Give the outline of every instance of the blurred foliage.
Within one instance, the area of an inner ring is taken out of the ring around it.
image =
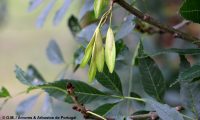
[[[4,22],[5,23],[7,15],[8,15],[7,6],[8,8],[7,4],[7,0],[1,0],[0,3],[0,26],[3,26]]]
[[[93,106],[91,111],[105,117],[110,117],[119,120],[127,118],[132,115],[140,115],[154,110],[162,120],[172,120],[199,119],[200,112],[199,103],[200,99],[199,88],[200,68],[198,63],[199,59],[200,49],[195,45],[182,41],[170,34],[159,30],[148,24],[141,21],[134,16],[122,10],[117,5],[112,9],[113,18],[119,18],[111,21],[105,20],[104,24],[98,24],[101,20],[103,21],[106,14],[103,15],[103,18],[99,18],[105,11],[107,4],[102,1],[96,0],[82,0],[77,2],[77,6],[81,6],[79,15],[71,15],[67,20],[67,24],[74,38],[80,45],[75,52],[73,60],[74,74],[77,70],[81,70],[80,65],[85,54],[83,50],[87,49],[87,44],[91,42],[92,37],[97,27],[101,26],[100,33],[102,38],[103,44],[106,44],[106,34],[108,29],[112,28],[114,35],[116,50],[116,64],[113,73],[109,71],[109,65],[104,67],[103,71],[98,71],[95,77],[96,81],[91,84],[78,80],[72,80],[64,76],[67,70],[67,66],[59,75],[60,75],[54,82],[48,83],[33,65],[29,65],[26,71],[17,66],[15,71],[17,79],[23,84],[28,86],[27,92],[37,89],[40,89],[47,94],[43,108],[45,112],[52,113],[52,97],[59,100],[70,104],[74,102],[66,87],[67,84],[72,84],[75,96],[80,103]],[[161,22],[173,26],[184,20],[178,15],[167,13],[164,9],[177,9],[181,6],[180,1],[176,0],[175,6],[169,6],[175,1],[171,0],[164,1],[160,0],[151,1],[145,0],[129,0],[128,2],[142,11],[156,17]],[[66,66],[66,62],[63,57],[61,50],[55,40],[50,40],[46,50],[47,56],[50,62],[54,64],[58,64]],[[58,9],[53,18],[53,24],[57,25],[63,20],[66,13],[73,4],[72,0],[64,0],[62,5]],[[24,115],[35,103],[40,93],[31,96],[19,104],[16,110],[17,115]],[[50,0],[41,12],[37,20],[36,26],[42,27],[46,21],[57,0]],[[40,0],[30,0],[29,11],[34,11],[44,1]],[[187,14],[183,14],[188,5],[191,9],[191,5],[185,1],[180,12],[186,18],[198,22],[194,20]],[[0,92],[1,96],[10,98],[10,94],[4,87]],[[174,107],[180,105],[186,109],[183,111],[177,111]],[[195,32],[186,26],[182,30]],[[196,11],[190,9],[191,15],[197,15]],[[107,15],[111,15],[109,9]],[[90,64],[93,60],[88,60]],[[119,14],[119,9],[122,14]],[[198,2],[195,0],[192,2]]]

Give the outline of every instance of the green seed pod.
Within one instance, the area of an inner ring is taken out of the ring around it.
[[[101,32],[100,29],[97,28],[96,32],[95,41],[95,60],[97,68],[99,72],[102,72],[104,67],[104,49],[103,45]]]
[[[92,53],[93,47],[95,40],[96,32],[95,32],[92,38],[87,46],[85,50],[85,54],[80,65],[80,67],[85,67],[85,66],[88,62],[90,58]]]
[[[96,50],[96,46],[94,43],[92,51],[92,56],[90,66],[88,75],[89,77],[89,81],[90,83],[93,82],[94,79],[96,74],[96,69],[95,56],[95,50],[96,52],[95,48]]]
[[[104,10],[108,4],[109,2],[109,0],[95,0],[94,3],[94,7],[95,17],[98,18],[99,16]]]
[[[105,49],[105,55],[106,63],[111,74],[113,72],[115,64],[116,54],[115,42],[114,38],[114,34],[111,28],[109,27],[108,31],[107,32],[106,42]]]

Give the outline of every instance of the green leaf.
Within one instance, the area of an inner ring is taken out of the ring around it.
[[[104,49],[102,40],[102,36],[99,28],[98,27],[96,31],[95,44],[95,55],[94,55],[97,68],[99,72],[102,72],[104,67],[104,55],[105,57],[104,53]]]
[[[180,11],[181,16],[188,20],[190,20],[197,23],[200,23],[200,16],[199,18],[200,10],[200,4],[199,0],[184,0],[184,2],[181,7],[179,13]]]
[[[179,55],[180,57],[180,70],[178,71],[182,72],[187,69],[190,68],[190,64],[184,55]]]
[[[200,78],[200,65],[196,64],[198,65],[193,65],[193,66],[187,69],[180,73],[179,77],[178,78],[179,81],[183,81],[192,82],[192,81]]]
[[[98,107],[98,108],[93,111],[95,113],[99,115],[104,116],[111,110],[112,110],[113,107],[117,104],[119,103],[108,103],[103,105],[102,105]]]
[[[75,88],[74,91],[76,95],[77,96],[80,103],[87,103],[97,100],[109,98],[113,98],[112,96],[102,92],[93,87],[92,87],[89,85],[81,81],[73,80],[60,80],[62,81],[57,81],[55,82],[42,85],[41,85],[34,87],[30,87],[28,90],[28,92],[32,90],[41,88],[42,89],[47,90],[52,89],[52,91],[47,91],[51,96],[51,93],[50,92],[59,91],[63,92],[63,95],[64,93],[66,97],[68,94],[66,89],[66,85],[69,83],[71,83],[74,87]]]
[[[163,120],[184,120],[180,113],[174,108],[172,108],[165,104],[162,104],[158,102],[150,100],[147,101],[147,102],[157,113],[159,117]]]
[[[121,95],[123,95],[122,87],[121,82],[119,77],[115,71],[112,72],[114,73],[110,73],[107,67],[104,67],[104,68],[103,72],[99,72],[96,74],[96,78],[100,84],[107,88],[108,89],[112,90]]]
[[[34,95],[26,99],[21,102],[20,103],[17,107],[16,110],[16,114],[19,115],[23,115],[32,109],[34,105],[35,104],[37,99],[38,99],[39,95],[40,94],[35,94],[37,95]]]
[[[56,41],[55,40],[51,40],[49,43],[47,48],[46,51],[47,56],[51,63],[52,62],[54,64],[60,64],[64,63],[64,59],[62,55],[61,51]]]
[[[136,93],[135,92],[131,92],[130,95],[132,97],[137,98],[141,98],[141,96],[140,96]],[[139,102],[143,104],[145,103],[142,101],[137,101]]]
[[[127,54],[129,50],[127,46],[124,42],[123,40],[119,40],[115,42],[116,48],[116,61],[120,61],[125,59],[125,55]]]
[[[142,82],[145,92],[154,97],[159,101],[162,101],[162,98],[165,92],[166,84],[166,83],[162,74],[158,66],[154,61],[153,59],[149,57],[144,57],[146,58],[139,58],[138,61],[139,68],[142,78]],[[145,55],[144,52],[142,43],[141,42],[139,49],[138,57]]]
[[[179,55],[180,59],[180,66],[179,71],[180,73],[186,70],[186,69],[190,68],[190,64],[184,55]],[[171,87],[178,83],[178,82],[182,84],[183,82],[184,84],[184,81],[180,81],[179,79],[170,84],[170,88]],[[180,74],[179,75],[180,77]]]
[[[95,0],[94,3],[94,7],[95,17],[98,18],[104,10],[108,4],[108,1],[110,0]]]
[[[10,97],[10,93],[8,91],[5,87],[2,87],[0,91],[0,98]]]
[[[198,119],[200,118],[200,108],[199,104],[200,100],[200,84],[198,83],[189,84],[187,83],[182,83],[181,86],[180,94],[181,100],[182,105],[189,110],[191,110],[194,114],[197,120]]]
[[[110,73],[112,73],[114,69],[115,65],[116,54],[116,50],[115,43],[114,34],[111,28],[109,26],[106,38],[105,51],[105,57],[106,63],[108,67]]]
[[[73,35],[74,36],[81,31],[81,27],[78,20],[75,16],[72,15],[68,20],[68,26]]]
[[[182,104],[182,106],[188,110],[192,111],[194,114],[197,120],[200,116],[200,109],[199,105],[200,95],[200,86],[198,82],[194,83],[189,83],[189,81],[179,81],[180,83],[180,100]],[[180,61],[181,59],[180,68],[180,74],[186,70],[191,68],[190,65],[190,64],[184,56],[179,57],[181,58]]]

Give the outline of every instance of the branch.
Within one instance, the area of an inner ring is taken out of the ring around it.
[[[133,120],[140,120],[144,119],[157,120],[159,117],[157,113],[155,112],[150,112],[146,114],[134,115],[133,114],[130,118]],[[180,111],[184,108],[182,106],[178,106],[174,108],[178,111]]]
[[[146,114],[134,115],[130,117],[132,120],[140,120],[150,118],[150,120],[155,120],[159,117],[158,116],[156,112],[150,112]]]
[[[162,30],[169,33],[174,34],[174,36],[181,38],[185,40],[196,44],[200,42],[200,39],[196,37],[190,35],[176,29],[168,25],[163,24],[156,20],[152,17],[147,14],[145,14],[140,11],[134,7],[133,7],[130,5],[124,0],[113,0],[114,3],[117,3],[122,7],[134,15],[141,20],[152,25],[157,27]]]
[[[102,120],[107,120],[109,119],[105,118],[104,117],[97,114],[91,111],[86,109],[84,105],[81,103],[79,103],[78,98],[75,94],[74,92],[74,88],[72,84],[70,83],[68,83],[67,86],[67,90],[68,94],[72,99],[75,105],[72,107],[73,109],[81,113],[85,119],[89,119]]]

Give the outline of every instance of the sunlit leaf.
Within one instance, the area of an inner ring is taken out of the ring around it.
[[[2,87],[0,91],[0,98],[10,97],[10,93],[8,91],[5,87]]]

